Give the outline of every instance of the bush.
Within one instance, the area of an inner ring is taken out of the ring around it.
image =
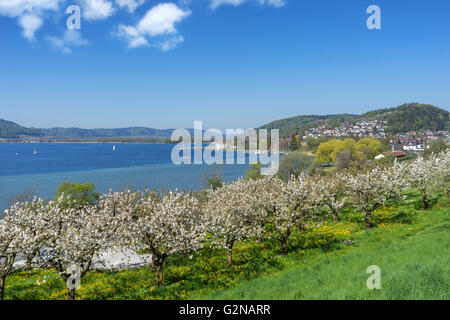
[[[297,177],[306,172],[310,168],[313,163],[313,157],[307,155],[297,151],[293,151],[286,155],[281,159],[278,174],[279,177],[284,180],[287,181],[293,176]]]

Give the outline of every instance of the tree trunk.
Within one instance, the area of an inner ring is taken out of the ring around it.
[[[34,259],[34,255],[31,254],[27,255],[26,264],[26,265],[25,269],[27,270],[31,270],[32,268],[32,260]]]
[[[4,294],[6,279],[6,275],[0,277],[0,301],[4,300]]]
[[[233,261],[232,256],[232,251],[234,243],[234,241],[232,241],[228,244],[227,251],[227,257],[228,255],[227,263],[227,267],[229,270],[232,266]]]
[[[292,229],[288,228],[287,229],[285,234],[281,234],[281,240],[280,238],[281,246],[281,253],[283,256],[287,255],[287,244],[289,237],[290,236],[292,231],[290,230]],[[302,225],[297,229],[302,230],[303,228],[303,227]]]
[[[76,289],[72,289],[68,288],[67,295],[67,300],[71,300],[72,301],[76,299],[76,294],[75,296]]]
[[[429,203],[428,198],[426,193],[423,194],[423,199],[424,209],[427,210],[428,210],[430,206]]]
[[[338,212],[337,210],[333,210],[334,222],[338,222],[339,221],[339,217]]]
[[[286,234],[282,234],[280,241],[281,243],[281,248],[282,254],[283,256],[287,255],[287,244],[291,231],[288,227]]]
[[[156,269],[157,273],[157,283],[159,287],[165,286],[164,285],[164,280],[163,269],[164,259],[162,258],[158,258],[154,260],[154,268]]]
[[[287,255],[287,238],[283,238],[281,244],[282,254],[283,256]]]
[[[163,269],[163,265],[161,264],[156,266],[157,274],[157,282],[159,287],[165,286],[164,285]]]
[[[75,300],[75,290],[76,290],[74,281],[76,280],[74,279],[72,279],[71,276],[65,275],[63,275],[63,279],[67,286],[67,293],[66,300]],[[71,280],[72,282],[72,283],[70,282]]]
[[[227,249],[227,267],[229,270],[232,266],[232,249]]]
[[[370,213],[366,213],[365,218],[366,231],[367,229],[368,231],[371,227],[370,222]]]

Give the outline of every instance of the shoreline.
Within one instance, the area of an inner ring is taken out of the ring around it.
[[[127,142],[121,141],[117,142],[113,141],[107,141],[103,142],[95,141],[63,141],[41,142],[14,142],[0,141],[0,144],[150,144],[173,145],[177,145],[180,143],[170,142],[149,142],[133,141]],[[211,148],[209,144],[211,144],[214,142],[205,142],[202,144],[207,144],[207,146],[199,147],[191,147],[190,150],[206,150],[228,152],[241,152],[247,154],[254,154],[246,150],[224,149],[218,148],[220,149]],[[255,153],[258,155],[271,155],[271,152],[261,152],[259,151]],[[281,150],[276,154],[283,154],[287,153],[287,151]],[[190,148],[182,148],[183,151]]]
[[[138,141],[0,141],[0,144],[129,144],[133,143],[138,144],[176,144],[178,143],[166,142],[160,142]]]

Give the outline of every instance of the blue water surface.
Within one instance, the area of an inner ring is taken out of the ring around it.
[[[137,188],[153,187],[171,189],[198,190],[204,186],[205,177],[218,170],[207,165],[176,165],[172,163],[171,154],[174,145],[168,144],[114,144],[117,150],[113,151],[113,144],[105,143],[0,143],[0,207],[1,211],[7,208],[12,197],[29,192],[40,197],[47,199],[53,198],[58,185],[65,181],[84,183],[94,182],[97,192],[120,191],[130,186]],[[227,165],[221,168],[224,181],[232,181],[244,175],[249,166],[247,160],[245,165]]]

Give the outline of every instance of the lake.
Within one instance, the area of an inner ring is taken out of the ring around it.
[[[40,197],[47,199],[53,199],[57,186],[66,181],[82,183],[93,182],[96,186],[96,192],[105,193],[111,189],[115,191],[120,191],[130,186],[137,188],[153,187],[169,189],[199,190],[205,185],[205,177],[217,171],[217,167],[205,165],[174,165],[171,160],[171,151],[175,145],[167,144],[115,144],[117,150],[113,151],[113,144],[105,143],[0,143],[0,208],[1,212],[9,206],[9,201],[12,197],[29,192]],[[222,176],[225,181],[230,182],[244,175],[250,165],[231,165],[221,166]]]

